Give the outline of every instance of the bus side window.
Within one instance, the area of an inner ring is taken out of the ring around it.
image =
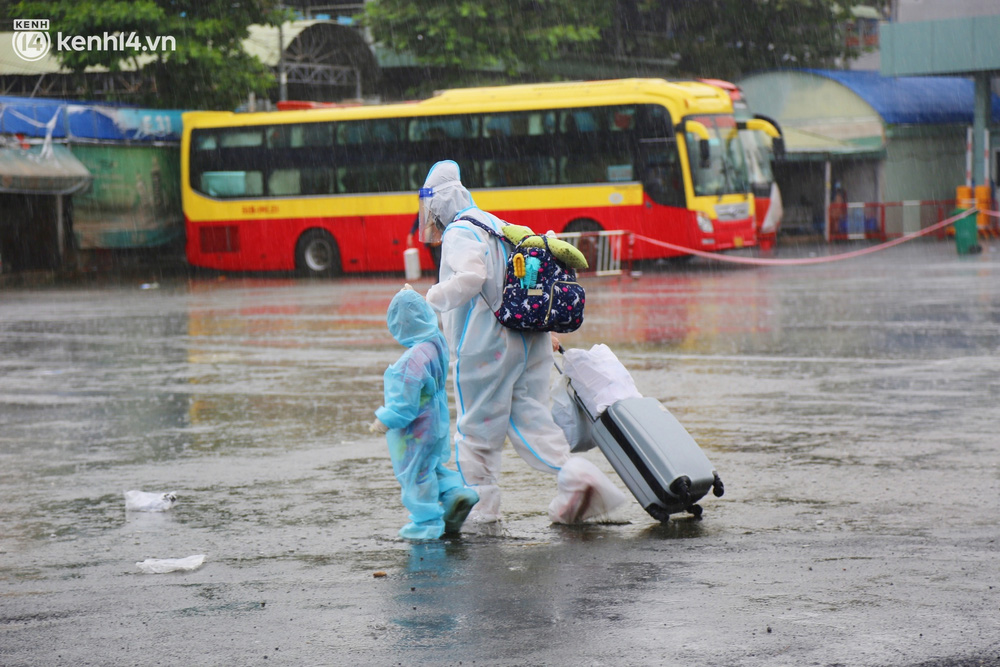
[[[199,191],[213,197],[224,198],[231,198],[263,195],[263,177],[261,171],[206,171],[200,175]]]
[[[409,141],[414,142],[423,141],[423,122],[419,119],[411,119],[408,125],[407,132],[407,137]]]
[[[248,171],[245,176],[246,190],[246,196],[263,196],[264,192],[263,185],[263,174],[259,171]]]
[[[303,125],[276,125],[268,127],[266,131],[267,141],[268,148],[295,148],[304,146]]]
[[[587,134],[596,132],[599,128],[593,111],[589,110],[575,110],[568,112],[563,112],[561,120],[561,131],[565,134]]]
[[[529,115],[522,113],[511,114],[510,122],[511,124],[511,135],[517,137],[529,136]]]
[[[207,133],[203,130],[194,130],[198,134],[193,133],[193,139],[194,149],[198,151],[203,150],[214,150],[218,148],[218,139],[216,135]]]
[[[604,167],[598,156],[591,155],[586,158],[580,156],[562,157],[560,161],[560,182],[570,184],[601,182],[607,181],[607,175]]]
[[[530,136],[539,136],[550,135],[554,133],[556,124],[554,112],[534,112],[528,115],[528,130],[527,134]]]
[[[470,116],[445,116],[411,120],[408,132],[409,139],[414,142],[431,141],[450,139],[475,138],[479,125],[477,118]]]
[[[335,194],[337,190],[336,185],[336,178],[333,169],[329,167],[318,167],[314,168],[302,168],[300,171],[301,194],[306,195],[318,195]]]
[[[357,121],[339,122],[337,129],[337,141],[338,145],[355,145],[364,142],[362,123]]]
[[[411,163],[407,168],[409,180],[409,189],[416,191],[423,187],[424,182],[433,163],[429,162],[422,162],[418,163]]]
[[[301,135],[301,146],[306,147],[329,147],[333,146],[334,127],[333,123],[323,122],[321,123],[307,123],[300,126],[302,130]]]
[[[483,175],[483,184],[487,187],[511,187],[541,185],[547,185],[555,183],[555,159],[543,157],[527,157],[522,159],[500,160],[487,160],[482,163]]]
[[[636,107],[613,107],[608,110],[611,116],[609,126],[611,132],[624,132],[633,130],[636,126]]]
[[[506,137],[512,135],[511,124],[511,119],[509,115],[505,114],[493,115],[485,116],[483,123],[484,131],[484,137],[488,138],[493,137],[502,136]]]
[[[302,193],[300,178],[300,171],[297,169],[278,169],[270,172],[268,179],[268,194],[275,196],[284,196],[297,195]]]
[[[263,145],[263,132],[262,128],[252,128],[248,129],[227,130],[220,133],[220,146],[223,148],[234,148],[259,147]]]
[[[399,123],[395,120],[377,120],[373,121],[368,121],[371,125],[370,135],[371,141],[382,143],[393,143],[399,141]]]
[[[436,124],[432,124],[426,120],[416,119],[410,123],[409,133],[410,141],[414,142],[435,141],[448,138],[444,128]]]
[[[665,106],[652,104],[646,104],[638,106],[638,118],[637,128],[642,138],[670,138],[674,136],[673,125]]]
[[[386,164],[384,165],[365,165],[346,167],[342,167],[337,170],[337,176],[340,186],[339,191],[343,193],[365,193],[403,191],[402,169],[401,165]]]

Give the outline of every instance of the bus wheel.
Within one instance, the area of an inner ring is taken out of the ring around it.
[[[341,264],[339,252],[336,242],[328,232],[318,229],[312,229],[304,233],[300,238],[296,247],[296,267],[299,273],[309,277],[329,276],[338,275],[341,270]]]
[[[575,244],[588,262],[589,270],[594,271],[598,269],[597,264],[597,260],[598,250],[597,245],[598,239],[595,237],[580,237]],[[565,232],[577,232],[581,233],[602,231],[600,224],[593,220],[589,219],[577,219],[568,223],[564,229]]]

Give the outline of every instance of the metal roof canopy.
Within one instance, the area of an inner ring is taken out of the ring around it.
[[[978,16],[948,20],[881,24],[880,32],[881,73],[886,76],[951,75],[971,76],[975,82],[973,155],[983,155],[988,118],[992,116],[991,78],[1000,74],[1000,16]],[[988,178],[981,160],[973,160],[975,183],[985,183]]]
[[[754,111],[776,119],[779,123],[785,136],[786,159],[790,161],[802,161],[883,157],[885,149],[885,121],[878,109],[861,94],[819,70],[774,70],[748,75],[737,82],[750,106]]]
[[[806,69],[801,71],[809,72],[835,81],[848,88],[870,104],[888,125],[935,124],[967,124],[973,121],[974,99],[974,86],[970,79],[956,76],[886,77],[875,71],[857,70],[832,70]],[[1000,98],[996,98],[992,121],[1000,125]]]

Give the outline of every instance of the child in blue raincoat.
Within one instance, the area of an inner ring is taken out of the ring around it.
[[[450,421],[446,385],[449,360],[447,342],[438,327],[436,315],[421,295],[407,285],[391,301],[387,314],[387,325],[394,338],[407,349],[398,360],[384,372],[384,405],[375,410],[376,418],[370,427],[373,432],[385,433],[395,475],[401,486],[401,501],[410,513],[410,522],[398,532],[405,539],[436,539],[447,533],[457,532],[471,509],[479,499],[475,490],[464,487],[461,475],[445,466],[450,457]]]

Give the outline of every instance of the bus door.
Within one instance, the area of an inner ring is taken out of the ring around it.
[[[676,140],[664,138],[640,139],[640,172],[645,192],[653,202],[662,206],[686,208],[686,198],[684,186],[684,175],[677,147]]]

